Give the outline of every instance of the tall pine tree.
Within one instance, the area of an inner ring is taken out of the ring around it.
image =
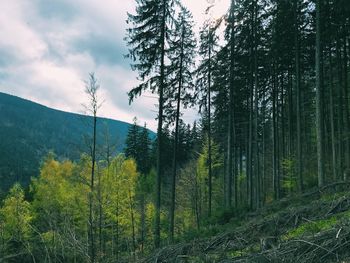
[[[192,96],[191,92],[193,88],[193,80],[192,71],[194,64],[194,60],[196,43],[193,30],[193,19],[191,14],[185,7],[181,7],[181,9],[178,20],[176,23],[175,37],[171,43],[169,51],[172,63],[169,67],[169,72],[172,77],[169,84],[169,92],[167,102],[170,104],[167,108],[171,116],[174,112],[175,125],[173,149],[172,164],[171,187],[170,222],[170,238],[172,242],[174,239],[175,198],[176,192],[176,178],[178,162],[179,130],[179,125],[181,113],[181,106],[184,105],[186,107],[192,100]],[[175,107],[172,106],[174,102]]]
[[[129,93],[130,102],[145,90],[148,90],[159,95],[158,105],[157,150],[157,167],[155,205],[156,209],[155,214],[155,227],[154,231],[155,237],[155,246],[160,247],[160,220],[161,198],[161,182],[163,170],[161,159],[163,150],[162,137],[164,114],[164,101],[165,103],[164,93],[166,88],[165,71],[166,47],[171,27],[176,0],[136,0],[136,15],[128,14],[128,23],[132,25],[127,31],[127,35],[126,39],[127,43],[130,48],[128,57],[133,60],[132,68],[138,71],[141,84],[134,88]]]

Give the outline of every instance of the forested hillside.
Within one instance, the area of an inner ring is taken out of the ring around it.
[[[37,176],[39,172],[39,167],[42,160],[50,151],[54,152],[60,160],[68,159],[73,160],[78,160],[81,154],[88,151],[89,145],[91,125],[89,117],[51,109],[36,103],[3,93],[0,93],[0,109],[2,116],[0,123],[0,176],[1,180],[0,191],[5,191],[16,182],[20,182],[24,187],[29,184],[31,176]],[[98,121],[99,129],[99,144],[104,145],[107,137],[114,153],[119,152],[123,149],[129,124],[119,121],[100,118]]]
[[[11,262],[264,262],[345,262],[349,260],[350,236],[349,220],[350,132],[349,78],[350,68],[350,4],[348,0],[231,0],[229,9],[218,17],[209,16],[217,1],[210,1],[206,9],[207,19],[196,33],[192,13],[178,0],[135,0],[135,10],[127,14],[125,42],[129,49],[125,57],[138,76],[138,84],[129,90],[129,104],[152,92],[157,99],[157,138],[150,141],[147,128],[138,126],[136,121],[129,127],[123,154],[116,155],[98,143],[97,134],[103,132],[103,127],[96,125],[99,112],[98,81],[92,72],[86,87],[91,115],[87,120],[93,128],[90,132],[89,151],[78,160],[69,155],[74,151],[63,152],[73,160],[62,160],[50,154],[44,158],[37,178],[32,180],[27,196],[19,184],[12,187],[4,201],[0,213],[0,255]],[[189,107],[198,110],[200,117],[192,123],[184,123],[183,116]],[[74,130],[80,135],[87,131],[79,127]]]

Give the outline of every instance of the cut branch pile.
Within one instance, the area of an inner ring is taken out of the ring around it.
[[[279,243],[277,247],[257,253],[253,253],[243,256],[235,258],[226,262],[296,262],[300,263],[307,262],[339,262],[350,256],[350,225],[343,225],[338,229],[336,228],[322,232],[316,235],[302,239],[292,239],[288,241]]]
[[[334,224],[327,228],[316,233],[307,233],[293,237],[285,237],[289,232],[305,224],[311,224],[330,219],[350,210],[350,193],[331,198],[305,202],[307,205],[295,207],[290,206],[272,215],[268,213],[269,207],[248,219],[247,224],[241,226],[211,238],[196,240],[189,243],[185,243],[164,247],[142,261],[146,263],[157,262],[309,262],[340,262],[350,258],[350,213],[346,213],[346,216],[337,218]]]

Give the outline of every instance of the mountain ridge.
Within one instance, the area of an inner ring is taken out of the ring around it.
[[[0,92],[0,110],[2,117],[0,120],[0,179],[2,182],[0,186],[0,191],[6,191],[15,181],[19,181],[22,185],[28,185],[32,176],[38,175],[40,164],[45,155],[52,151],[56,154],[59,159],[65,159],[78,160],[81,154],[89,151],[89,135],[92,129],[90,123],[92,123],[92,117],[90,116],[54,109],[38,103],[16,96]],[[103,147],[107,138],[115,153],[122,151],[127,133],[131,124],[123,121],[115,120],[108,118],[98,117],[98,135],[99,155],[103,154]],[[150,136],[155,137],[154,133],[150,130]]]
[[[61,113],[74,115],[86,117],[92,117],[92,116],[81,113],[71,112],[67,110],[58,109],[56,108],[47,106],[38,102],[33,101],[29,99],[24,98],[13,94],[2,92],[0,90],[0,98],[1,100],[1,96],[6,96],[14,98],[22,101],[31,103],[32,104],[36,104],[36,105],[47,109],[48,110],[59,112]],[[127,122],[115,119],[114,119],[110,117],[98,117],[99,120],[106,120],[115,121],[129,125],[131,124]],[[154,133],[154,131],[150,130],[148,130],[152,133]]]

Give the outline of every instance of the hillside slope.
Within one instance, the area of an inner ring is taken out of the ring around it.
[[[60,159],[67,158],[75,160],[84,152],[88,152],[89,136],[91,129],[92,118],[87,116],[65,112],[49,108],[39,104],[11,95],[0,93],[0,110],[1,114],[0,123],[0,190],[6,190],[12,185],[14,181],[18,181],[25,185],[29,182],[31,176],[37,175],[41,160],[49,151],[53,151]],[[130,124],[120,121],[102,118],[98,118],[98,144],[103,145],[107,134],[109,134],[109,141],[115,151],[122,150],[127,133]]]
[[[329,185],[319,190],[290,199],[285,199],[271,204],[253,213],[237,215],[224,225],[213,225],[211,230],[203,228],[202,232],[211,232],[216,233],[187,242],[165,247],[159,250],[149,257],[141,261],[146,263],[157,262],[206,262],[210,263],[221,262],[296,262],[300,263],[323,262],[350,262],[350,193],[348,189],[350,182]]]

